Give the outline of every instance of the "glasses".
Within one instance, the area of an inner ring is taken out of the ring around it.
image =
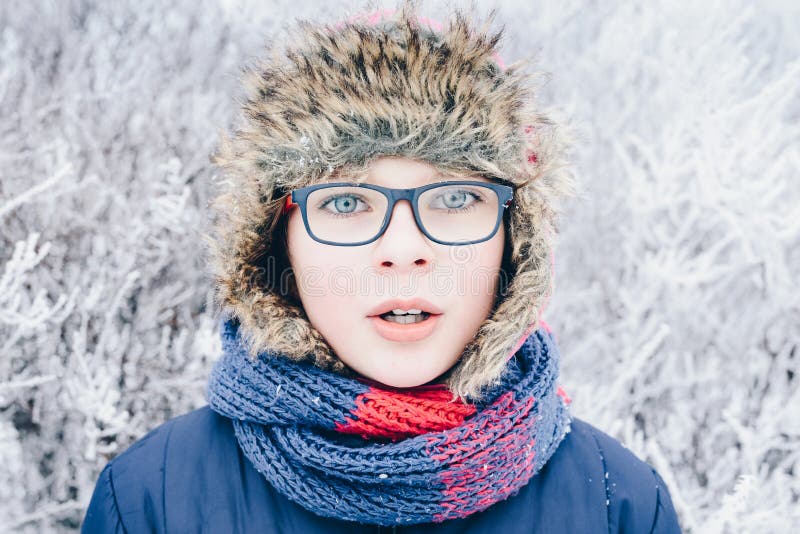
[[[300,207],[305,228],[311,237],[320,243],[342,246],[356,246],[371,243],[380,237],[387,228],[396,202],[400,200],[408,200],[412,207],[417,226],[426,237],[435,242],[446,245],[465,245],[486,241],[495,235],[501,222],[505,209],[509,207],[513,198],[513,189],[509,186],[485,182],[459,180],[439,182],[408,189],[397,189],[363,183],[325,183],[293,190],[284,207],[284,214],[296,204]]]

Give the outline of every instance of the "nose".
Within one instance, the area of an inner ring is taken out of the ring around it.
[[[374,252],[375,264],[380,267],[394,267],[400,272],[416,270],[422,267],[429,268],[433,265],[433,257],[434,253],[431,241],[425,236],[417,225],[411,204],[408,200],[399,200],[395,205],[388,225],[384,233],[377,241],[377,245]]]

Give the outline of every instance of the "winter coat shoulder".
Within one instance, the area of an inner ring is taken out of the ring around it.
[[[239,450],[231,421],[205,406],[159,425],[108,463],[99,476],[82,527],[82,533],[303,533],[387,533],[391,532],[494,533],[680,533],[680,529],[667,486],[656,471],[613,438],[584,421],[574,418],[569,432],[548,462],[518,494],[465,518],[438,523],[384,527],[368,525],[317,516],[277,492]]]

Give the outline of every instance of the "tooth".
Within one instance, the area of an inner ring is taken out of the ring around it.
[[[422,313],[422,309],[413,309],[405,310],[399,309],[395,309],[391,312],[398,315],[409,314],[418,314]]]
[[[419,315],[415,315],[410,314],[406,315],[391,315],[385,320],[399,324],[412,324],[420,322],[424,319]]]

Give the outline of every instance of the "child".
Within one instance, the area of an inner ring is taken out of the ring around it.
[[[645,532],[680,532],[667,487],[656,472],[609,436],[569,414],[569,398],[557,385],[559,353],[553,336],[540,315],[552,290],[555,201],[573,187],[563,158],[567,145],[563,129],[534,105],[528,77],[502,63],[495,50],[502,33],[486,34],[459,12],[446,27],[416,16],[414,3],[405,2],[398,11],[386,10],[331,26],[302,25],[296,42],[247,71],[243,125],[222,142],[213,161],[224,170],[232,187],[215,202],[219,217],[212,244],[224,353],[212,372],[207,392],[209,405],[160,425],[108,464],[99,477],[83,526],[83,532],[389,532]]]

